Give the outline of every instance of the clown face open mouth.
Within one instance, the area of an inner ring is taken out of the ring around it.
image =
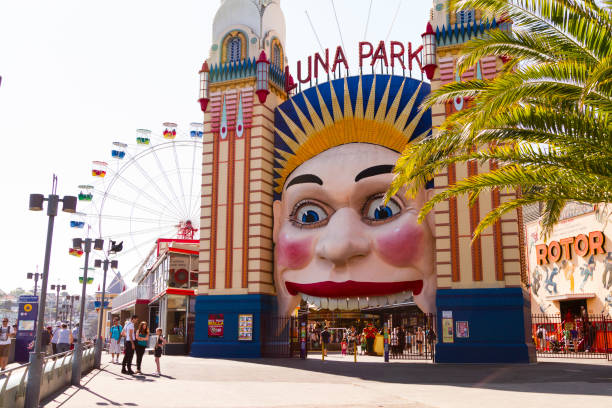
[[[355,310],[366,307],[380,306],[399,303],[410,299],[413,295],[419,295],[423,288],[423,280],[396,282],[358,282],[349,280],[344,282],[335,282],[329,281],[303,284],[286,281],[285,285],[289,293],[294,296],[299,294],[304,300],[323,309],[336,310]]]

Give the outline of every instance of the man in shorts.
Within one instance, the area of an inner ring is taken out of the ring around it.
[[[2,325],[0,327],[0,371],[4,371],[8,362],[9,351],[11,343],[11,337],[13,337],[15,333],[14,328],[7,323],[9,323],[8,318],[4,317],[2,321]]]
[[[112,327],[110,329],[110,351],[112,359],[111,362],[114,363],[119,363],[118,359],[121,353],[120,342],[122,330],[122,326],[118,323],[118,318],[114,318]]]
[[[59,337],[58,333],[61,328],[61,322],[57,320],[55,327],[52,331],[52,338],[51,342],[52,348],[52,354],[56,354],[58,353],[57,348]]]

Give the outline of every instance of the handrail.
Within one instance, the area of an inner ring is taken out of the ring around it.
[[[30,365],[29,361],[28,363],[25,363],[12,368],[7,369],[0,371],[0,376],[5,375],[6,375],[7,378],[10,377],[10,373],[12,373],[12,372],[29,366]]]
[[[73,349],[68,351],[47,356],[43,357],[43,365],[50,360],[55,360],[62,357],[70,355],[75,351]],[[6,375],[7,379],[10,377],[10,373],[17,370],[24,368],[29,367],[31,363],[27,362],[19,365],[18,366],[0,371],[0,375]],[[87,350],[94,347],[91,343],[83,346],[83,351]]]

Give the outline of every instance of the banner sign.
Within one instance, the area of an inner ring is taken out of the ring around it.
[[[208,314],[208,337],[223,337],[224,333],[224,314]]]
[[[253,338],[253,314],[240,314],[238,317],[238,340],[243,341],[251,341]]]
[[[18,327],[16,337],[19,338],[35,338],[35,331],[38,309],[38,296],[20,296],[18,302],[19,302],[18,309],[18,319],[17,323]]]
[[[452,315],[452,311],[442,311],[442,339],[443,343],[454,343],[453,320]]]
[[[38,296],[23,295],[18,298],[18,313],[17,328],[15,348],[15,361],[22,363],[29,361],[29,351],[28,347],[35,338],[36,334],[36,326],[38,310]]]

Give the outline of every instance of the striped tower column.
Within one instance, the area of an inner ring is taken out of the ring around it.
[[[472,243],[473,232],[480,221],[490,211],[501,203],[516,197],[516,192],[494,191],[481,194],[475,205],[470,206],[466,197],[453,198],[437,205],[433,211],[435,226],[435,265],[438,289],[436,300],[438,316],[438,339],[436,361],[441,362],[531,362],[535,357],[525,329],[525,322],[529,319],[529,295],[525,288],[526,278],[522,248],[522,215],[520,209],[505,214],[499,222],[486,230]],[[431,83],[432,92],[449,82],[475,79],[494,79],[501,71],[503,63],[501,59],[493,56],[485,57],[460,77],[456,73],[456,60],[463,45],[455,44],[447,46],[437,46],[437,68]],[[498,162],[483,163],[470,162],[454,164],[435,176],[435,191],[440,192],[461,179],[498,168]],[[446,117],[459,110],[469,107],[470,102],[458,99],[432,107],[433,136],[437,133],[436,128],[444,122]],[[455,323],[467,321],[469,326],[469,337],[457,337]],[[448,331],[448,319],[452,319],[452,333],[444,333],[443,326]]]

